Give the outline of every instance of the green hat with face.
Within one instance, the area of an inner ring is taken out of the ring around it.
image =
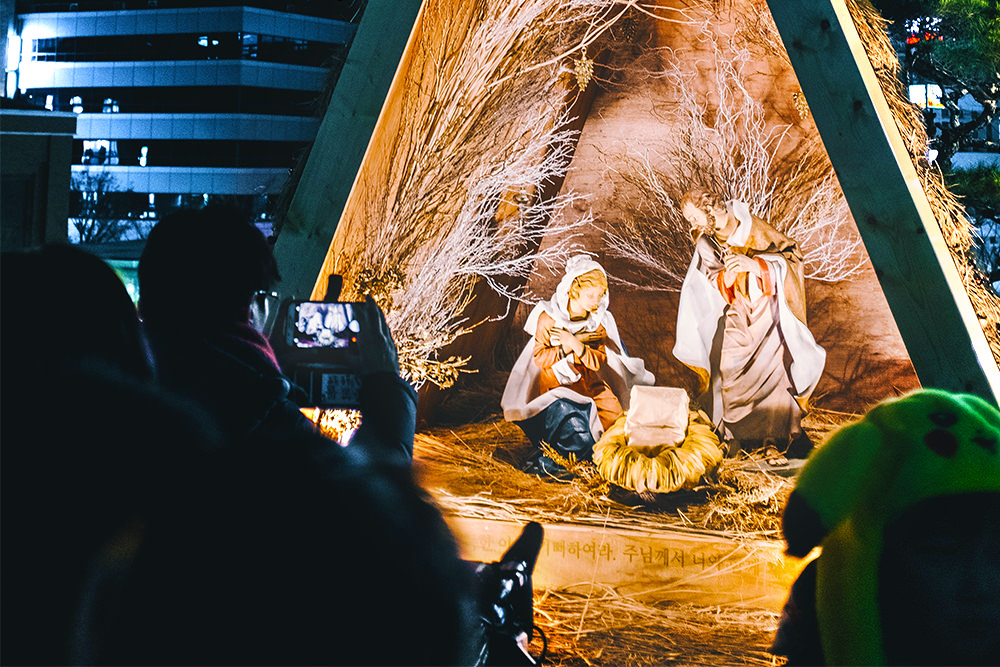
[[[822,545],[822,556],[817,562],[816,608],[822,646],[827,663],[877,665],[885,662],[878,604],[878,571],[884,527],[918,502],[932,497],[1000,490],[1000,411],[976,396],[925,389],[879,403],[861,420],[840,428],[809,458],[787,503],[783,518],[783,530],[790,556],[805,557],[816,545]]]

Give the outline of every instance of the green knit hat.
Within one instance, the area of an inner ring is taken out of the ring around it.
[[[879,403],[861,420],[839,429],[809,458],[787,503],[783,518],[783,530],[790,556],[805,557],[814,546],[822,545],[822,556],[817,563],[816,606],[823,652],[828,664],[885,664],[878,604],[878,570],[884,527],[908,508],[925,499],[958,494],[1000,490],[1000,411],[976,396],[925,389]]]

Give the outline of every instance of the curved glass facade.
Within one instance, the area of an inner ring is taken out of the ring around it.
[[[324,93],[335,83],[366,0],[237,1],[217,0],[207,3],[176,0],[113,0],[39,1],[17,0],[21,50],[17,79],[18,95],[35,106],[78,114],[72,154],[74,201],[106,197],[127,216],[148,225],[177,206],[225,198],[246,208],[262,225],[268,222],[274,199],[316,136]],[[94,182],[104,183],[104,192],[89,192]]]
[[[235,32],[217,32],[161,35],[151,34],[142,35],[58,37],[31,40],[30,59],[36,62],[111,62],[136,61],[232,60],[243,59],[318,67],[328,67],[331,58],[342,57],[346,50],[343,44],[333,44],[276,36]]]

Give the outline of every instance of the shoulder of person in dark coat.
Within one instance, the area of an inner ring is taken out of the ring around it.
[[[252,346],[227,336],[210,334],[195,336],[174,334],[168,337],[152,336],[153,349],[161,369],[161,380],[167,387],[198,402],[215,418],[229,439],[242,438],[260,429],[273,433],[314,431],[313,425],[300,411],[294,399],[295,387],[272,361]]]
[[[372,458],[356,447],[342,448],[320,436],[312,435],[274,443],[267,436],[257,436],[218,455],[212,472],[186,492],[183,504],[161,522],[151,523],[122,614],[109,662],[122,663],[226,664],[466,664],[471,662],[469,643],[475,623],[470,577],[443,517],[416,482],[408,465]]]

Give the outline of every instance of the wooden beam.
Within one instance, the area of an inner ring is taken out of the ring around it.
[[[996,405],[1000,396],[1000,371],[940,229],[844,0],[767,0],[773,16],[810,109],[834,167],[921,385],[977,394]]]
[[[283,278],[279,288],[282,296],[298,298],[322,296],[317,281],[333,236],[390,91],[396,86],[403,58],[422,4],[421,0],[369,0],[351,46],[292,199],[275,247],[275,253]]]

